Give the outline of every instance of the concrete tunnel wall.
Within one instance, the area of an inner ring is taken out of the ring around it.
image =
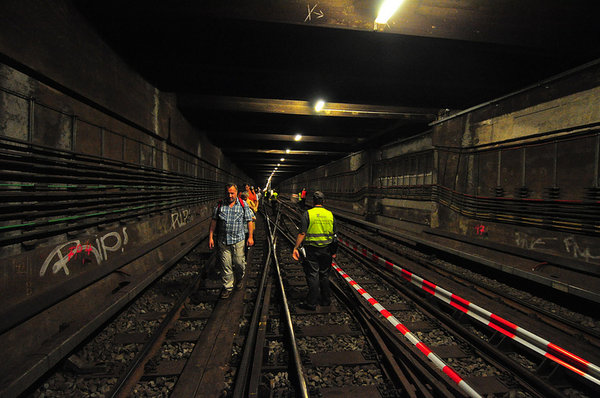
[[[177,109],[175,96],[158,90],[133,71],[98,35],[68,1],[41,2],[30,0],[20,1],[10,0],[0,3],[0,48],[1,60],[14,67],[3,66],[2,79],[3,87],[13,89],[21,94],[54,104],[67,114],[87,116],[117,130],[151,145],[168,147],[169,143],[175,145],[215,166],[235,175],[244,175],[216,147],[210,144],[205,135],[191,126]],[[25,125],[7,125],[6,119],[18,116],[4,114],[3,135],[23,137]],[[64,147],[65,143],[56,142],[59,148]],[[15,68],[25,73],[15,72]]]
[[[0,2],[0,158],[4,167],[0,179],[4,216],[0,223],[1,289],[3,296],[1,333],[23,320],[20,329],[41,331],[23,334],[17,329],[3,336],[4,342],[34,349],[70,324],[70,315],[74,310],[110,316],[101,305],[128,283],[165,270],[169,261],[207,234],[210,212],[226,181],[248,181],[248,177],[207,140],[206,135],[189,124],[179,111],[173,94],[161,92],[138,75],[104,42],[68,1],[9,1]],[[89,308],[72,308],[51,306],[77,291],[89,299]],[[45,310],[62,314],[49,323],[40,324],[35,315]],[[151,195],[170,195],[169,199],[155,199],[162,205],[144,210],[135,210],[153,201]],[[148,187],[147,177],[153,179],[158,187]],[[136,206],[127,205],[129,198],[136,198]],[[114,203],[118,197],[123,197],[123,205]],[[87,182],[91,174],[97,182]]]
[[[566,75],[434,125],[430,131],[377,148],[359,152],[280,183],[281,192],[290,196],[306,187],[309,193],[319,188],[325,192],[328,207],[342,214],[417,234],[430,233],[450,236],[481,245],[530,255],[596,273],[600,270],[600,227],[599,223],[600,183],[598,175],[600,151],[600,68],[597,63]]]

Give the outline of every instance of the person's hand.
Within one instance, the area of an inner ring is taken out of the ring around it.
[[[210,250],[214,249],[215,243],[214,245],[214,240],[211,236],[209,239],[209,249],[212,249]]]
[[[254,245],[254,241],[253,237],[249,237],[247,241],[247,245],[249,246],[253,246]]]
[[[300,255],[298,250],[299,249],[295,248],[293,250],[293,255],[292,255],[294,259],[294,260],[298,261],[300,259]]]

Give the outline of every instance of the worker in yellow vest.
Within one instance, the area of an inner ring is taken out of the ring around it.
[[[275,190],[271,190],[271,195],[270,197],[271,207],[274,214],[276,211],[278,198],[278,194]]]
[[[335,220],[332,213],[323,207],[324,195],[321,191],[316,191],[313,195],[313,203],[314,207],[304,212],[301,219],[301,226],[293,252],[293,258],[298,261],[302,258],[305,273],[309,290],[305,303],[300,303],[299,308],[315,311],[317,305],[327,306],[331,304],[329,277],[332,261],[336,256],[338,243],[337,241]]]

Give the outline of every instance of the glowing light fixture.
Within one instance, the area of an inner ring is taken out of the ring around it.
[[[280,160],[281,162],[285,161],[285,158],[282,157]]]
[[[321,99],[317,101],[314,108],[316,112],[320,112],[324,107],[325,105],[325,101]]]
[[[295,141],[300,141],[302,139],[302,135],[300,134],[296,134],[294,138]]]
[[[286,149],[286,154],[289,154],[290,153],[290,149],[288,149],[290,148]]]
[[[280,165],[280,163],[278,163],[277,166],[278,168]]]
[[[396,11],[400,7],[404,0],[385,0],[381,6],[379,10],[378,15],[375,22],[379,24],[386,24],[387,22]]]

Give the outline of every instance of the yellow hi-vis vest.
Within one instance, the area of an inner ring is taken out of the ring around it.
[[[308,210],[309,223],[304,241],[305,241],[307,245],[318,246],[325,246],[331,244],[334,238],[333,227],[333,221],[334,223],[333,215],[330,211],[320,207],[314,207]]]

